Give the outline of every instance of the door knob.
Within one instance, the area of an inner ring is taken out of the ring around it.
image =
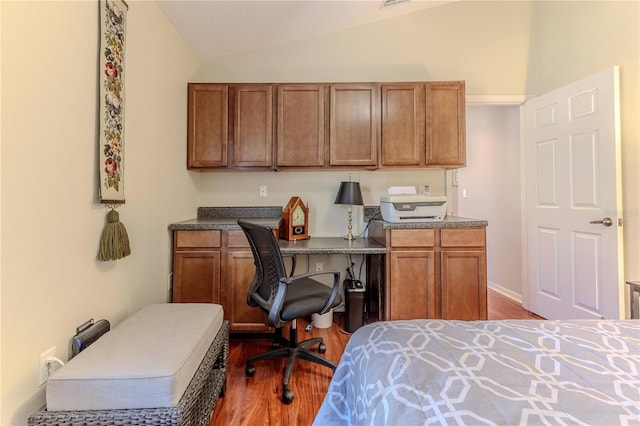
[[[612,219],[608,217],[606,217],[600,220],[592,221],[588,222],[591,224],[601,224],[608,227],[612,225],[613,223]]]

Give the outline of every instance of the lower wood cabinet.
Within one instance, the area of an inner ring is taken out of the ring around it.
[[[388,306],[390,319],[437,318],[436,305],[435,254],[435,250],[395,250],[390,253],[390,281],[395,284],[388,287],[389,301]]]
[[[441,265],[441,318],[446,319],[472,320],[487,319],[486,280],[486,256],[483,251],[475,250],[445,250],[440,253]]]
[[[221,255],[219,251],[205,250],[197,251],[181,250],[176,252],[174,256],[173,301],[180,303],[220,303],[220,261]]]
[[[220,251],[221,237],[221,231],[174,231],[173,283],[173,301],[180,303],[220,303],[220,289],[221,255]]]
[[[241,230],[176,230],[174,234],[173,275],[173,303],[214,303],[223,305],[225,319],[230,322],[230,332],[267,332],[271,330],[267,322],[267,315],[258,308],[250,307],[247,303],[247,293],[255,272],[254,259],[245,236]]]
[[[264,332],[270,330],[267,320],[267,316],[260,308],[249,306],[247,302],[247,294],[254,277],[255,271],[254,258],[245,235],[242,230],[228,230],[227,235],[227,244],[225,256],[225,267],[222,274],[223,278],[222,302],[226,317],[230,323],[230,330],[248,332]]]
[[[372,222],[369,232],[370,237],[375,239],[387,246],[387,259],[385,295],[385,319],[391,320],[423,318],[433,318],[467,320],[487,319],[486,247],[484,227],[428,229],[384,229]]]

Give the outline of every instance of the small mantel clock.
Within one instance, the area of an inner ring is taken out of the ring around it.
[[[308,213],[309,209],[305,205],[300,197],[294,196],[289,201],[282,213],[282,222],[280,228],[280,238],[291,241],[292,240],[298,240],[309,239]]]

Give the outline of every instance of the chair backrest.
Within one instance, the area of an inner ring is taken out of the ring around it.
[[[259,306],[264,310],[269,312],[279,286],[280,279],[286,277],[286,271],[277,241],[271,228],[243,221],[238,221],[238,223],[248,239],[254,258],[254,262],[256,269],[254,278],[248,292],[247,299],[248,304],[252,306]]]

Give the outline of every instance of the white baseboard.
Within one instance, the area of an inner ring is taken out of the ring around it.
[[[491,289],[499,293],[504,296],[509,298],[522,305],[522,295],[506,288],[494,282],[488,281],[487,285]]]

